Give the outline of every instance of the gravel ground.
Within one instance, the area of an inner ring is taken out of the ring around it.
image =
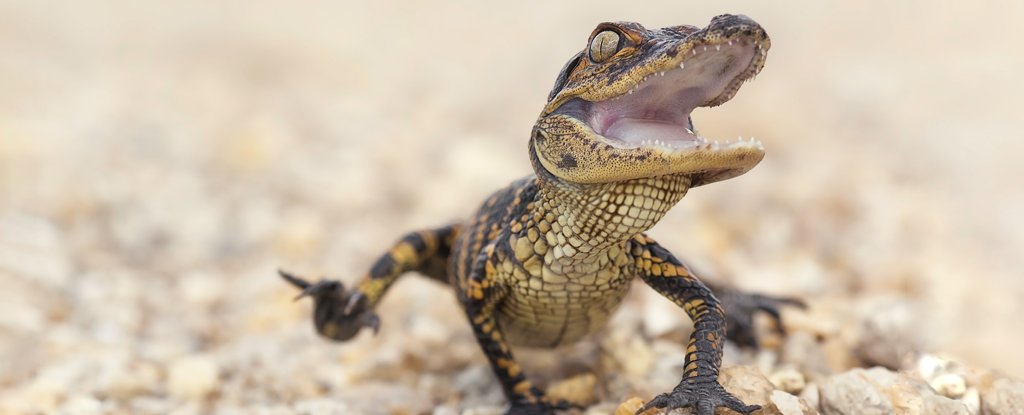
[[[765,162],[743,177],[695,190],[651,233],[705,274],[757,291],[806,297],[812,308],[787,313],[788,339],[765,334],[763,351],[727,349],[723,381],[729,389],[777,414],[1024,414],[1024,334],[1023,194],[1020,190],[1022,65],[1016,25],[1024,18],[1024,5],[1009,2],[983,10],[966,2],[934,10],[887,2],[844,4],[647,4],[642,8],[611,4],[523,2],[498,6],[461,2],[314,4],[185,1],[150,4],[117,0],[99,3],[0,2],[0,384],[0,414],[498,414],[504,401],[450,291],[420,277],[407,277],[381,305],[382,332],[335,345],[314,336],[307,302],[291,302],[295,292],[275,276],[277,267],[354,281],[401,232],[466,216],[489,191],[527,173],[526,136],[558,69],[602,20],[636,20],[652,27],[683,23],[703,24],[720,12],[744,12],[762,23],[774,39],[766,69],[727,106],[694,114],[698,126],[711,137],[757,136],[769,149]],[[638,284],[606,332],[571,348],[518,353],[531,375],[555,394],[589,404],[588,414],[622,414],[677,382],[690,323],[674,306]]]

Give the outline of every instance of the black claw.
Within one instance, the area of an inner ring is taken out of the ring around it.
[[[303,290],[312,284],[307,281],[283,270],[279,268],[278,272],[281,277],[298,288],[303,289]]]
[[[332,293],[336,290],[339,291],[343,291],[343,286],[339,281],[331,280],[322,280],[315,283],[309,284],[302,290],[299,295],[295,297],[296,301],[302,298],[309,296],[314,298],[322,294]]]
[[[372,312],[367,313],[369,314],[365,314],[365,319],[364,324],[372,329],[375,336],[379,333],[380,327],[380,320],[377,314]]]
[[[729,395],[724,402],[725,406],[737,412],[744,414],[748,414],[761,408],[761,405],[747,405],[737,398],[735,396]]]
[[[726,292],[721,297],[726,312],[727,322],[727,337],[740,347],[759,348],[754,328],[753,315],[759,312],[767,314],[772,320],[774,324],[774,331],[780,335],[786,335],[785,328],[781,314],[781,308],[789,306],[804,309],[808,306],[802,301],[794,298],[784,297],[775,297],[757,294],[750,294],[739,292]]]
[[[357,292],[350,296],[342,312],[346,315],[351,315],[357,306],[365,297],[361,292]]]

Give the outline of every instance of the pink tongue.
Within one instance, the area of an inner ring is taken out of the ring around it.
[[[640,144],[645,140],[653,141],[658,140],[679,147],[686,147],[696,143],[692,135],[688,134],[681,125],[646,119],[622,118],[614,122],[605,132],[605,136],[615,138],[629,144]]]

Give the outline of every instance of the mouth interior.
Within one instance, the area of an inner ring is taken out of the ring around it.
[[[609,100],[590,103],[589,110],[577,114],[581,120],[587,121],[593,130],[617,147],[632,148],[655,145],[672,150],[694,149],[707,143],[706,139],[695,134],[689,119],[691,112],[699,106],[707,106],[725,94],[731,94],[748,75],[755,52],[755,44],[747,39],[718,45],[696,45],[686,56],[682,63],[667,70],[651,74],[630,91]]]

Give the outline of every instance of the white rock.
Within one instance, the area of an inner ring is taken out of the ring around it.
[[[0,270],[11,271],[14,275],[23,277],[51,288],[61,287],[68,283],[73,267],[64,244],[65,236],[52,221],[39,217],[16,214],[4,214],[0,219]]]
[[[185,399],[201,399],[214,390],[218,381],[219,369],[215,359],[205,355],[192,355],[177,358],[170,363],[168,370],[167,388],[169,393],[174,396]]]
[[[773,373],[769,378],[774,386],[786,392],[794,394],[799,394],[804,388],[806,384],[804,376],[798,370],[791,368],[783,368]]]
[[[975,415],[979,414],[981,410],[980,394],[977,388],[969,388],[959,400],[964,403],[968,410],[970,414]]]
[[[296,413],[303,415],[338,415],[359,414],[359,412],[353,410],[339,400],[321,399],[302,401],[294,405]]]
[[[863,374],[864,370],[854,370],[833,376],[820,385],[820,409],[827,414],[842,414],[887,415],[895,413],[895,409],[887,397]]]
[[[76,395],[67,400],[61,407],[59,411],[60,415],[88,415],[99,414],[103,412],[103,406],[102,402],[91,396],[85,395]]]
[[[769,399],[771,403],[777,411],[779,415],[802,415],[816,412],[806,407],[797,396],[779,390],[775,390],[771,394]]]
[[[223,297],[225,277],[213,272],[195,271],[185,275],[179,280],[178,285],[181,297],[188,302],[200,305],[207,305]]]
[[[940,375],[929,381],[929,385],[939,394],[949,398],[958,399],[962,397],[966,391],[966,383],[963,377],[950,373]]]
[[[436,407],[431,415],[460,415],[457,409],[451,406],[446,405],[442,405]]]

